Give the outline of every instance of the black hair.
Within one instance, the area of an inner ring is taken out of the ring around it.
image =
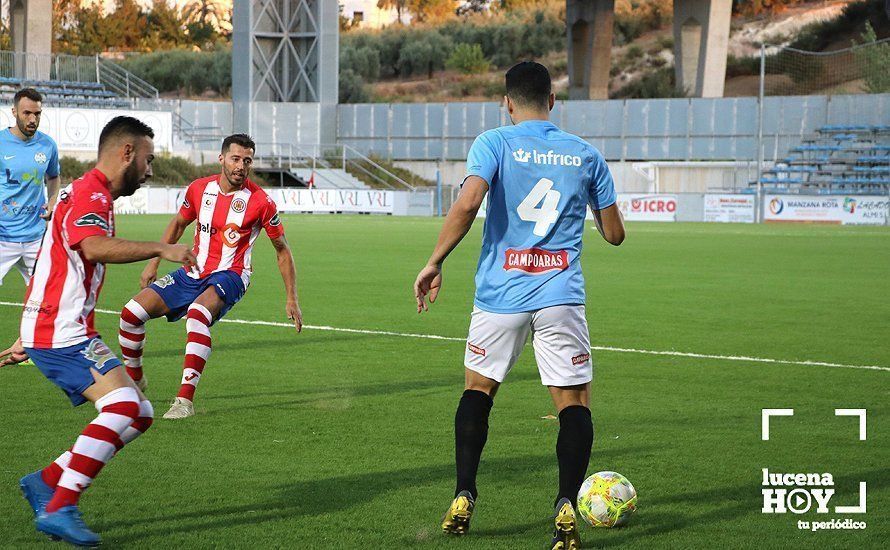
[[[240,133],[238,134],[234,134],[227,137],[223,140],[221,151],[222,154],[226,154],[232,144],[236,144],[242,147],[250,149],[256,152],[256,145],[252,138],[246,134]]]
[[[43,97],[39,92],[33,88],[24,88],[15,93],[13,97],[13,106],[18,107],[19,102],[22,98],[26,98],[36,102],[43,102]]]
[[[531,107],[548,109],[551,90],[551,77],[547,68],[537,62],[525,61],[512,66],[506,73],[506,95],[519,104]]]
[[[117,116],[110,120],[105,126],[100,134],[98,147],[100,152],[110,142],[123,137],[145,137],[154,138],[154,132],[150,127],[141,121],[133,117],[127,116]]]

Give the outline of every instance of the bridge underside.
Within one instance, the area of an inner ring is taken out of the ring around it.
[[[674,2],[673,26],[676,82],[678,88],[691,97],[723,97],[732,0],[683,0]],[[612,41],[614,0],[566,0],[566,8],[569,90],[569,99],[607,99]]]

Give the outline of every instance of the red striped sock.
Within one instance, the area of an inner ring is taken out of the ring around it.
[[[82,492],[88,487],[104,466],[119,449],[121,442],[121,437],[140,415],[140,404],[136,390],[128,386],[111,391],[96,402],[96,407],[101,413],[89,424],[78,438],[71,450],[71,460],[60,477],[53,497],[47,505],[46,512],[53,512],[64,506],[76,505]]]
[[[47,467],[43,469],[41,473],[43,481],[52,488],[56,487],[64,471],[68,466],[72,457],[71,448],[67,451],[66,451]]]
[[[206,308],[199,304],[193,304],[188,308],[186,325],[187,331],[187,337],[182,380],[178,396],[193,401],[196,388],[211,351],[211,344],[210,325],[212,321],[212,316]]]
[[[141,380],[143,375],[142,370],[142,357],[145,340],[145,323],[150,317],[143,307],[134,300],[130,300],[121,311],[119,327],[119,343],[128,375],[135,381]]]

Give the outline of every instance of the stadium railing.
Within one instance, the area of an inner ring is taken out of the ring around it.
[[[371,183],[375,187],[393,190],[404,190],[415,191],[415,187],[380,164],[346,144],[326,144],[258,143],[257,148],[260,153],[255,156],[255,166],[260,169],[267,168],[286,168],[292,171],[300,169],[310,170],[313,175],[332,187],[342,187],[343,179],[335,175],[337,170],[345,172],[358,180]]]
[[[14,86],[31,86],[50,91],[63,90],[56,96],[75,95],[85,98],[107,98],[111,100],[104,105],[99,105],[93,101],[84,101],[79,104],[67,106],[103,106],[126,107],[130,105],[118,100],[126,98],[133,99],[137,98],[158,99],[159,93],[155,87],[111,61],[97,56],[76,56],[60,54],[38,54],[10,51],[0,51],[0,85],[4,84]],[[65,94],[70,90],[78,91],[78,94]],[[59,103],[66,103],[60,99]]]

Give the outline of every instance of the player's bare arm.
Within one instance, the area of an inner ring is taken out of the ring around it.
[[[161,240],[162,243],[173,244],[178,243],[185,230],[191,223],[178,212],[171,220],[165,230]],[[144,269],[141,276],[140,283],[142,289],[146,288],[156,280],[161,258],[157,257],[150,260]]]
[[[285,235],[270,240],[276,251],[278,267],[284,283],[286,295],[286,312],[288,319],[293,321],[298,333],[301,332],[303,323],[301,309],[300,309],[296,283],[296,271],[293,256]]]
[[[427,264],[419,273],[414,284],[414,291],[417,302],[418,313],[429,309],[425,299],[429,295],[429,303],[435,302],[442,284],[442,265],[444,261],[469,231],[483,202],[489,186],[485,180],[477,176],[470,176],[465,180],[458,198],[449,211],[439,235],[435,249]]]
[[[114,264],[131,263],[157,257],[185,265],[192,265],[197,261],[190,248],[186,245],[151,242],[141,242],[97,235],[85,238],[80,244],[81,251],[86,259],[93,263],[109,263]]]
[[[52,214],[58,198],[61,180],[60,176],[45,179],[47,192],[47,201],[45,207],[45,212],[41,216],[44,220],[49,220],[52,218]]]
[[[625,238],[625,230],[623,217],[616,203],[606,208],[599,210],[593,210],[593,214],[596,226],[599,232],[607,242],[615,246],[621,245]]]

